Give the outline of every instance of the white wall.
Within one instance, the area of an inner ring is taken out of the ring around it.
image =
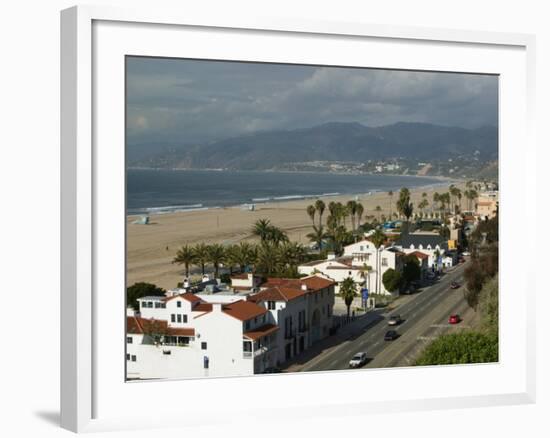
[[[31,292],[34,305],[29,308],[29,320],[40,321],[41,335],[49,342],[35,342],[30,349],[25,342],[12,345],[11,354],[16,360],[1,360],[0,370],[5,377],[0,398],[5,412],[0,430],[4,436],[66,437],[68,433],[58,428],[59,384],[59,160],[59,10],[77,3],[73,0],[28,1],[22,2],[6,2],[2,8],[3,24],[0,30],[4,63],[1,72],[0,88],[3,104],[0,110],[5,122],[2,126],[3,157],[0,161],[0,180],[5,211],[0,218],[0,226],[3,231],[0,263],[5,280],[4,290],[20,290],[29,277],[40,278],[41,290]],[[550,143],[550,133],[546,126],[549,107],[550,84],[545,78],[550,77],[550,32],[546,2],[531,0],[515,2],[464,0],[459,4],[437,0],[395,0],[388,2],[357,0],[341,0],[336,4],[330,0],[300,1],[284,0],[261,2],[234,0],[230,2],[196,2],[191,5],[209,14],[215,11],[227,17],[237,17],[242,14],[306,17],[311,20],[340,20],[354,22],[358,20],[375,23],[536,33],[538,49],[537,62],[539,120],[538,144],[542,147]],[[478,436],[536,435],[547,429],[547,413],[550,409],[550,378],[547,373],[539,372],[537,381],[538,403],[530,406],[512,406],[444,411],[421,411],[409,413],[361,413],[356,417],[335,418],[328,416],[321,419],[291,422],[293,434],[297,436],[342,436],[357,433],[359,423],[368,425],[369,434],[388,435],[388,424],[401,423],[410,438],[464,437],[464,427],[457,425],[457,418]],[[550,369],[549,326],[539,323],[537,363],[539,370]],[[35,324],[21,324],[19,312],[5,312],[3,323],[8,327],[18,327],[22,338],[33,339],[37,329]],[[547,161],[542,154],[534,164],[541,188],[550,185]],[[264,438],[280,437],[280,428],[261,425],[247,418],[249,430],[260,430]],[[144,0],[93,0],[95,4],[135,6],[152,4]],[[540,292],[537,299],[537,313],[541,322],[550,304],[550,295]],[[209,424],[185,429],[190,433],[202,436],[219,436],[219,432]],[[225,437],[242,437],[243,422],[237,421],[224,427]],[[40,263],[28,262],[30,248],[47,248],[48,254]],[[155,432],[117,431],[108,437],[149,437]],[[181,6],[180,0],[157,0],[154,7]],[[547,237],[543,236],[534,259],[545,259],[541,251],[548,246]],[[40,362],[40,372],[29,372],[28,363]],[[36,214],[26,214],[30,202]],[[278,418],[282,427],[289,427],[284,419]],[[33,388],[31,398],[23,388]],[[530,212],[535,217],[537,206]]]

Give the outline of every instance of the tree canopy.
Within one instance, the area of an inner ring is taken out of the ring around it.
[[[387,291],[393,292],[397,290],[402,286],[403,280],[401,273],[397,271],[392,268],[388,268],[384,273],[382,277],[383,284]]]
[[[498,362],[498,340],[495,334],[491,334],[472,331],[449,334],[441,336],[435,340],[428,346],[417,360],[415,365],[434,365],[457,364]]]
[[[134,308],[134,310],[139,310],[137,299],[147,296],[164,296],[166,291],[163,289],[153,284],[144,282],[139,282],[127,288],[127,306],[130,306]]]

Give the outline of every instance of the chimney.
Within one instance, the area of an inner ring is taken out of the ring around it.
[[[185,277],[183,283],[183,287],[184,289],[188,289],[190,286],[188,278]]]
[[[301,289],[302,291],[306,291],[308,290],[307,285],[302,283],[301,285]]]

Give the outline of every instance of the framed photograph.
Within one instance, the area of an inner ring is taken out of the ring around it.
[[[75,432],[201,424],[214,418],[222,426],[237,415],[261,423],[273,410],[289,418],[526,403],[534,402],[534,267],[519,261],[523,252],[534,249],[517,231],[517,220],[536,200],[535,176],[528,161],[536,153],[532,136],[534,36],[351,23],[247,18],[230,22],[220,17],[159,10],[142,11],[78,6],[61,13],[62,190],[61,425]],[[142,400],[164,400],[153,407]]]

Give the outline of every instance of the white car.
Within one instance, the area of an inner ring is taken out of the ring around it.
[[[465,251],[461,253],[463,254],[461,255],[466,256],[470,256],[470,252],[466,251]]]
[[[350,361],[349,363],[349,367],[352,368],[357,368],[362,366],[366,363],[367,359],[367,354],[364,352],[357,352]]]

